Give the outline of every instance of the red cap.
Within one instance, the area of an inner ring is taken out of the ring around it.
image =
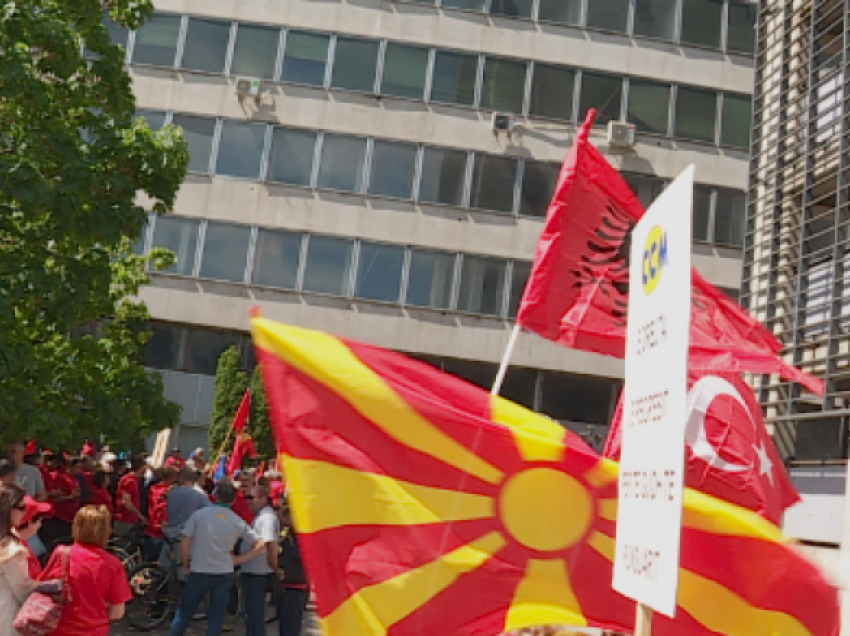
[[[37,454],[38,450],[36,440],[30,440],[27,444],[25,448],[25,455],[32,455]]]
[[[46,516],[52,513],[53,508],[49,503],[43,502],[39,502],[28,496],[25,496],[23,502],[26,509],[23,517],[18,527],[22,527],[33,519],[38,516]]]

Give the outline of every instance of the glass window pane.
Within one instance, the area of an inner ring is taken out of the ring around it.
[[[511,158],[500,156],[476,154],[473,173],[471,199],[470,203],[471,207],[502,212],[512,212],[517,168],[517,161]]]
[[[303,291],[339,295],[346,295],[348,288],[348,279],[353,241],[348,240],[314,235],[309,238],[303,285]]]
[[[133,62],[138,63],[173,67],[182,17],[175,15],[155,14],[151,21],[147,22],[136,31],[133,52]]]
[[[480,388],[489,391],[497,374],[497,369],[496,365],[474,361],[449,358],[445,358],[443,363],[444,371]]]
[[[694,240],[700,242],[708,242],[710,238],[709,228],[710,222],[711,198],[711,188],[706,186],[695,185],[694,190],[693,228]]]
[[[186,372],[191,373],[215,376],[220,356],[230,347],[239,345],[240,334],[214,331],[208,329],[193,329],[189,331],[187,351],[187,359]]]
[[[303,234],[294,232],[259,229],[256,242],[254,264],[251,281],[255,284],[286,289],[295,289],[301,252]]]
[[[147,326],[152,333],[151,337],[145,345],[145,365],[152,368],[163,369],[179,370],[182,364],[183,351],[187,334],[187,328],[163,322],[151,322]]]
[[[589,0],[587,8],[587,26],[611,31],[622,32],[626,32],[628,22],[629,0]]]
[[[316,133],[312,131],[296,130],[276,127],[273,132],[272,142],[268,170],[268,180],[283,183],[310,186],[314,159],[314,152],[316,140]]]
[[[369,92],[374,92],[374,87],[379,48],[379,43],[375,41],[351,38],[338,37],[335,52],[331,86],[336,88]]]
[[[408,305],[441,309],[446,309],[450,307],[455,266],[456,256],[450,253],[412,249],[411,254],[406,301]]]
[[[188,168],[189,172],[208,173],[213,136],[216,123],[214,119],[200,117],[180,115],[174,115],[171,122],[181,127],[190,152],[190,159]]]
[[[354,296],[363,299],[395,303],[399,302],[404,256],[404,248],[399,246],[361,242]]]
[[[121,46],[126,49],[129,29],[120,25],[109,17],[108,11],[104,10],[102,14],[103,18],[103,23],[112,42]]]
[[[542,380],[541,399],[541,411],[553,419],[607,425],[610,419],[615,382],[605,378],[544,372]]]
[[[752,114],[752,97],[747,95],[740,95],[725,93],[723,101],[723,110],[721,136],[721,144],[745,149],[749,149]]]
[[[716,92],[679,86],[677,93],[676,113],[675,136],[690,139],[713,142],[715,138],[715,124],[717,112],[717,103]]]
[[[189,18],[181,65],[185,69],[219,73],[223,72],[230,34],[231,24],[226,22],[193,18]]]
[[[441,6],[444,7],[473,10],[476,11],[483,11],[485,6],[485,0],[442,0]]]
[[[539,0],[539,20],[563,24],[576,26],[580,25],[581,17],[581,0]]]
[[[280,30],[274,28],[242,24],[238,27],[230,73],[236,76],[246,76],[264,79],[270,79],[274,77],[275,66],[280,34]]]
[[[472,106],[474,100],[478,61],[478,56],[437,50],[435,54],[435,59],[431,95],[431,101]]]
[[[491,315],[501,315],[501,310],[505,284],[505,262],[497,259],[469,256],[464,256],[461,273],[461,281],[457,307],[461,311]]]
[[[667,134],[671,85],[636,79],[631,79],[629,87],[627,121],[636,125],[638,131],[662,134]]]
[[[303,32],[289,31],[286,37],[286,45],[281,80],[316,86],[324,86],[330,36]]]
[[[513,265],[508,311],[508,315],[511,319],[516,317],[521,299],[531,272],[532,262],[515,261]]]
[[[599,126],[606,125],[610,121],[620,120],[623,82],[622,77],[584,72],[582,76],[580,98],[579,117],[583,119],[588,109],[592,107],[598,110],[595,124]]]
[[[164,216],[156,218],[152,244],[152,248],[161,247],[171,250],[176,256],[174,265],[162,271],[183,275],[193,275],[198,238],[199,221],[191,219]]]
[[[674,40],[676,34],[677,0],[636,0],[635,10],[634,33],[638,35],[668,40]]]
[[[535,63],[533,74],[529,112],[533,115],[563,120],[573,120],[573,100],[575,80],[575,70],[568,68]]]
[[[742,192],[718,189],[716,200],[714,234],[714,243],[720,245],[742,247],[745,227],[746,205],[746,195]]]
[[[721,25],[723,10],[723,0],[683,0],[682,14],[681,41],[685,43],[693,44],[716,48],[720,48]]]
[[[491,0],[491,4],[490,13],[497,15],[503,15],[513,17],[526,18],[530,19],[531,17],[533,3],[532,0]]]
[[[657,177],[632,173],[623,173],[623,178],[636,195],[641,203],[645,208],[649,208],[653,201],[660,195],[664,188],[665,181]]]
[[[535,369],[524,368],[511,365],[508,369],[500,394],[506,398],[529,409],[535,409],[535,401],[538,371]]]
[[[363,184],[363,172],[366,147],[366,140],[361,138],[326,134],[324,138],[317,187],[349,192],[361,192]]]
[[[513,113],[521,113],[525,84],[526,62],[492,58],[487,58],[485,62],[481,101],[481,107],[501,111],[505,111]]]
[[[266,128],[265,124],[255,124],[236,121],[225,121],[223,123],[215,174],[256,179],[259,177]]]
[[[427,147],[424,150],[419,197],[419,201],[457,206],[461,206],[463,202],[464,187],[468,154],[464,151]]]
[[[413,182],[415,168],[417,147],[412,144],[399,143],[375,140],[374,145],[372,159],[369,193],[391,197],[407,199],[412,198]]]
[[[428,49],[395,43],[388,43],[386,47],[384,67],[382,77],[381,94],[386,95],[416,99],[423,99],[428,63]]]
[[[735,0],[730,0],[728,7],[727,50],[752,54],[755,50],[755,30],[758,8],[758,4],[751,2]]]
[[[165,124],[166,112],[162,111],[143,109],[137,109],[133,116],[134,123],[139,118],[143,117],[151,130],[157,130]]]
[[[560,166],[556,164],[526,160],[524,170],[520,204],[520,214],[536,217],[545,217],[556,186],[560,170]]]
[[[200,273],[200,277],[233,282],[244,282],[247,262],[247,254],[251,231],[250,226],[229,224],[216,222],[208,222],[205,235]]]

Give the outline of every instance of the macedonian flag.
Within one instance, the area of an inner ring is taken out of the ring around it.
[[[267,389],[276,439],[284,460],[296,526],[325,636],[492,635],[532,625],[557,624],[631,631],[635,604],[611,590],[617,515],[617,464],[599,457],[578,438],[550,420],[402,355],[255,317],[252,331]],[[777,528],[751,512],[688,489],[685,496],[678,612],[674,621],[657,615],[653,633],[679,636],[727,634],[738,636],[835,636],[839,628],[837,593],[810,563],[789,546]]]

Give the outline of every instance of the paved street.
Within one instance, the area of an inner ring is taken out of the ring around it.
[[[321,636],[316,617],[312,610],[309,610],[305,616],[304,625],[302,636]],[[123,636],[145,634],[145,632],[140,632],[133,629],[125,621],[114,627],[111,633],[114,636]],[[194,621],[186,636],[205,636],[206,630],[206,621]],[[244,636],[245,632],[244,624],[239,620],[237,620],[233,631],[225,633],[234,636]],[[167,636],[169,632],[169,624],[168,623],[160,629],[156,631],[146,632],[152,636]],[[276,636],[278,633],[278,627],[277,623],[268,624],[267,636]]]

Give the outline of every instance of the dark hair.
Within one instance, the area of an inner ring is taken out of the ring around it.
[[[105,482],[109,475],[103,470],[99,470],[94,473],[92,478],[92,482],[95,486],[99,488],[103,488]]]
[[[130,461],[130,470],[133,472],[140,470],[146,463],[144,459],[140,456],[133,456]]]
[[[54,455],[53,460],[54,464],[58,466],[66,466],[68,462],[63,452],[58,452]]]
[[[70,465],[72,468],[83,464],[84,460],[80,457],[75,457],[71,459]]]
[[[13,460],[7,456],[3,455],[0,458],[0,479],[8,475],[16,472],[16,466]]]
[[[20,487],[16,485],[11,485],[7,486],[0,486],[0,547],[7,545],[10,540],[17,540],[16,536],[13,532],[14,528],[12,521],[12,513],[13,509],[19,508],[22,504],[26,495],[25,491]]]
[[[231,478],[224,477],[218,482],[216,494],[218,501],[225,504],[232,504],[236,497],[236,490]]]

